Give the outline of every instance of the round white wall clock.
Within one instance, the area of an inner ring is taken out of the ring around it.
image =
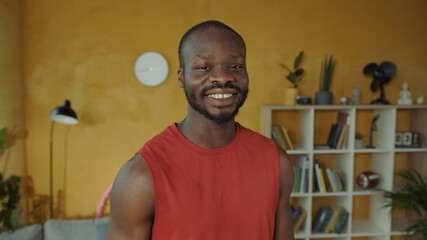
[[[169,71],[169,67],[166,59],[159,53],[150,51],[151,52],[146,52],[140,55],[137,59],[134,66],[134,72],[138,80],[143,84],[147,86],[151,86],[151,87],[159,85],[166,80]]]

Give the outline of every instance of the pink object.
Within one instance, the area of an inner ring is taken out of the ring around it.
[[[98,205],[95,218],[100,218],[102,214],[104,206],[108,199],[112,188],[112,183],[105,191]]]

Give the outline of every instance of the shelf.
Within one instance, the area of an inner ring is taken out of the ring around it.
[[[314,197],[327,197],[344,196],[348,196],[349,194],[349,192],[347,191],[343,192],[335,192],[319,193],[318,192],[312,193],[313,198]]]
[[[351,235],[354,236],[377,236],[384,235],[388,232],[387,231],[383,229],[378,225],[376,223],[369,219],[353,219],[352,222],[352,231]]]
[[[286,150],[287,154],[290,155],[294,155],[309,154],[310,152],[310,150],[306,149],[296,149],[294,150]]]
[[[311,222],[306,222],[303,227],[295,235],[295,239],[328,239],[345,240],[361,238],[366,239],[389,240],[396,236],[405,236],[405,228],[410,224],[407,219],[394,219],[389,209],[383,208],[384,202],[382,192],[375,189],[362,189],[354,182],[358,175],[365,171],[375,171],[382,177],[377,188],[391,190],[397,179],[393,173],[401,169],[415,168],[422,172],[427,171],[427,141],[421,142],[421,147],[415,148],[409,147],[401,148],[395,146],[395,132],[420,132],[422,140],[427,137],[427,105],[306,105],[294,106],[272,105],[261,105],[260,132],[267,137],[271,137],[271,130],[273,125],[283,125],[287,127],[295,142],[296,149],[286,151],[295,165],[295,159],[302,155],[306,156],[309,160],[309,193],[291,193],[291,203],[304,208],[307,213],[307,219],[313,221],[315,213],[322,206],[339,206],[344,208],[351,214],[342,234],[311,233]],[[314,160],[322,161],[325,168],[338,169],[342,170],[346,191],[340,192],[314,192]],[[332,149],[325,145],[332,124],[336,124],[339,112],[344,112],[348,114],[348,136],[345,148],[341,149]],[[378,130],[375,136],[376,148],[366,148],[370,137],[371,121],[375,115],[380,115],[376,123]],[[355,138],[356,132],[361,133],[364,141],[364,148],[355,148]]]
[[[351,151],[347,149],[314,149],[313,152],[315,154],[338,154],[347,153],[351,153]]]
[[[418,153],[416,152],[423,153],[427,152],[427,148],[423,147],[419,147],[421,148],[395,148],[394,151],[397,152],[413,152]]]
[[[304,231],[299,231],[296,233],[294,233],[294,238],[297,239],[305,239],[306,237],[306,235]]]
[[[348,234],[346,233],[340,233],[342,234],[334,233],[317,233],[310,235],[311,240],[312,239],[317,238],[343,238],[348,236]]]
[[[394,235],[404,235],[406,234],[405,229],[411,225],[411,223],[408,219],[402,218],[398,218],[400,219],[393,219],[392,224],[392,230],[391,234]]]
[[[291,197],[307,197],[310,195],[307,193],[291,193]]]
[[[361,149],[354,149],[354,153],[387,153],[392,151],[392,149],[390,148],[363,148]]]

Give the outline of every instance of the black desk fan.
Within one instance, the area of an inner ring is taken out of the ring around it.
[[[370,87],[373,92],[376,92],[379,87],[381,94],[379,98],[372,101],[371,100],[371,104],[390,104],[390,102],[386,100],[383,85],[387,83],[391,80],[391,77],[395,75],[397,71],[396,65],[392,62],[388,61],[383,61],[379,66],[375,63],[371,63],[366,66],[365,67],[363,71],[365,75],[373,75],[374,78],[372,82]]]

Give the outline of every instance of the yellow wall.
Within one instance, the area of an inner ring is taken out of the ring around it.
[[[26,171],[25,164],[25,141],[26,135],[24,111],[24,80],[22,70],[22,51],[21,4],[19,0],[0,0],[0,128],[6,127],[8,132],[7,145],[4,151],[0,151],[0,171],[6,178],[13,174],[21,177],[21,208],[26,212],[25,175]]]
[[[361,103],[367,103],[379,95],[370,92],[369,87],[372,78],[362,75],[362,69],[368,62],[394,61],[399,69],[397,75],[386,88],[387,97],[395,104],[403,81],[407,80],[414,96],[426,93],[427,59],[427,2],[423,0],[403,1],[397,0],[351,1],[331,0],[317,1],[263,0],[239,0],[145,1],[139,0],[117,1],[113,0],[95,1],[78,0],[68,1],[44,0],[23,0],[23,45],[25,73],[25,103],[26,125],[29,130],[27,145],[28,174],[33,178],[36,193],[49,194],[48,171],[49,112],[67,98],[78,113],[80,125],[70,127],[57,124],[54,137],[55,148],[54,153],[55,161],[67,161],[67,177],[66,208],[67,216],[86,216],[93,215],[104,190],[113,180],[120,166],[136,152],[147,140],[173,122],[181,121],[186,113],[186,102],[183,92],[176,84],[176,71],[178,67],[177,48],[181,36],[191,26],[204,20],[218,19],[235,28],[245,38],[248,49],[248,69],[251,81],[249,97],[237,120],[255,130],[259,129],[259,110],[261,104],[280,104],[284,101],[283,90],[290,85],[284,78],[285,70],[278,66],[279,61],[289,65],[301,49],[306,53],[302,65],[306,72],[303,83],[300,88],[303,95],[313,96],[318,86],[321,59],[327,54],[333,54],[338,59],[332,86],[336,104],[341,96],[351,97],[351,88],[358,87],[362,89]],[[133,75],[133,64],[137,57],[145,51],[157,51],[164,55],[169,62],[171,71],[166,82],[155,88],[142,86]]]

